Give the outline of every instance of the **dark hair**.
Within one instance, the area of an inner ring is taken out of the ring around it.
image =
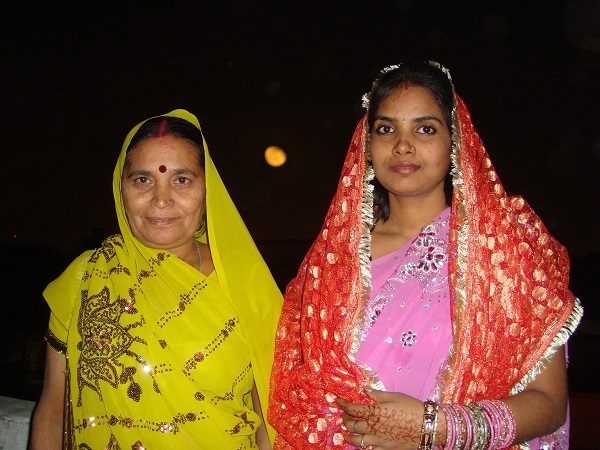
[[[390,95],[401,84],[406,83],[411,86],[420,86],[428,89],[433,95],[436,102],[441,110],[449,130],[451,131],[452,121],[452,113],[454,106],[454,97],[452,84],[447,74],[436,64],[428,61],[422,62],[412,62],[404,63],[392,69],[385,69],[375,81],[369,94],[369,106],[368,121],[369,127],[372,127],[376,113],[382,101]]]
[[[396,67],[384,69],[374,83],[368,96],[369,102],[369,107],[367,119],[370,131],[373,125],[377,111],[380,105],[397,87],[403,84],[424,87],[430,91],[441,110],[449,130],[452,135],[452,115],[454,107],[454,92],[452,83],[449,77],[438,64],[428,61],[404,63]],[[390,212],[389,195],[386,189],[375,178],[372,183],[374,187],[374,223],[380,219],[384,221],[388,220]],[[452,189],[450,176],[448,175],[445,181],[445,189],[447,202],[449,203]]]
[[[127,165],[127,156],[139,143],[146,139],[166,136],[171,135],[184,139],[191,143],[198,151],[201,167],[204,168],[204,155],[203,138],[200,130],[193,124],[181,118],[168,116],[160,116],[148,120],[137,130],[127,147],[125,165]]]

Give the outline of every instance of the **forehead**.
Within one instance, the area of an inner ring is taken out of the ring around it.
[[[200,150],[194,145],[186,139],[171,135],[161,137],[153,137],[145,139],[140,142],[128,153],[127,158],[128,165],[150,165],[154,164],[172,166],[182,166],[196,165],[200,166]]]
[[[393,90],[379,105],[377,112],[379,114],[385,111],[392,111],[396,110],[406,112],[415,111],[441,114],[441,109],[437,103],[433,94],[429,89],[421,86],[412,86],[404,87],[404,85],[400,85]]]

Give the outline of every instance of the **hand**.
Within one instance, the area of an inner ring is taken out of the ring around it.
[[[377,403],[367,405],[351,403],[339,398],[336,401],[344,411],[342,417],[346,428],[349,432],[346,439],[349,444],[359,448],[406,450],[412,450],[418,447],[423,417],[423,402],[415,398],[399,393],[392,393],[383,391],[371,390],[366,393]]]

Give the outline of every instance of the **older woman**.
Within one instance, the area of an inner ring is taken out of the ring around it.
[[[536,450],[568,448],[567,396],[565,343],[581,318],[582,308],[568,289],[569,260],[566,251],[550,234],[522,197],[508,197],[474,128],[465,105],[455,93],[448,71],[434,62],[399,64],[385,69],[365,100],[369,109],[353,137],[336,193],[320,234],[302,263],[297,277],[287,288],[277,340],[268,418],[279,433],[275,448],[342,448],[411,449],[491,450],[522,444]]]
[[[44,389],[33,419],[32,448],[123,449],[230,449],[271,448],[268,434],[273,434],[262,418],[261,406],[266,407],[275,329],[281,304],[280,293],[231,200],[211,160],[196,117],[186,111],[180,110],[139,123],[127,136],[114,171],[113,189],[121,235],[110,236],[97,250],[84,252],[43,292],[52,312],[47,337],[48,351]]]

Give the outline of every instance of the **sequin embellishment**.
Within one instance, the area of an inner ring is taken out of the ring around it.
[[[420,285],[422,292],[421,301],[424,301],[423,307],[428,309],[432,298],[437,298],[440,302],[440,296],[444,294],[447,281],[447,275],[440,275],[441,270],[447,262],[447,253],[448,241],[447,236],[438,236],[439,231],[448,225],[449,220],[448,216],[440,216],[430,224],[423,228],[411,244],[406,252],[406,256],[414,256],[418,259],[399,264],[390,277],[384,284],[379,291],[365,306],[363,312],[364,321],[361,327],[361,340],[364,340],[384,309],[389,300],[395,293],[394,283],[404,283],[410,279],[415,279]],[[416,341],[416,334],[408,340],[409,344],[403,342],[403,346],[412,346]],[[401,299],[401,307],[404,303]]]
[[[131,358],[133,363],[140,357],[130,349],[131,345],[136,342],[146,345],[144,340],[131,334],[131,330],[146,323],[143,318],[129,325],[123,326],[119,321],[124,314],[133,314],[134,308],[126,310],[122,307],[124,299],[111,300],[110,295],[110,290],[105,286],[101,291],[91,296],[87,290],[82,291],[81,309],[79,314],[77,328],[82,340],[76,345],[80,352],[78,364],[77,377],[79,392],[77,406],[81,406],[81,392],[85,387],[89,387],[101,397],[99,382],[105,381],[115,388],[120,384],[130,383],[127,392],[131,398],[138,401],[141,394],[141,387],[132,379],[137,369],[133,366],[127,366],[118,360],[122,356],[127,356]],[[128,304],[132,306],[136,303],[133,298],[128,300]]]
[[[416,342],[417,334],[412,332],[410,329],[409,331],[405,332],[402,333],[402,337],[401,339],[403,348],[404,347],[412,347]]]

